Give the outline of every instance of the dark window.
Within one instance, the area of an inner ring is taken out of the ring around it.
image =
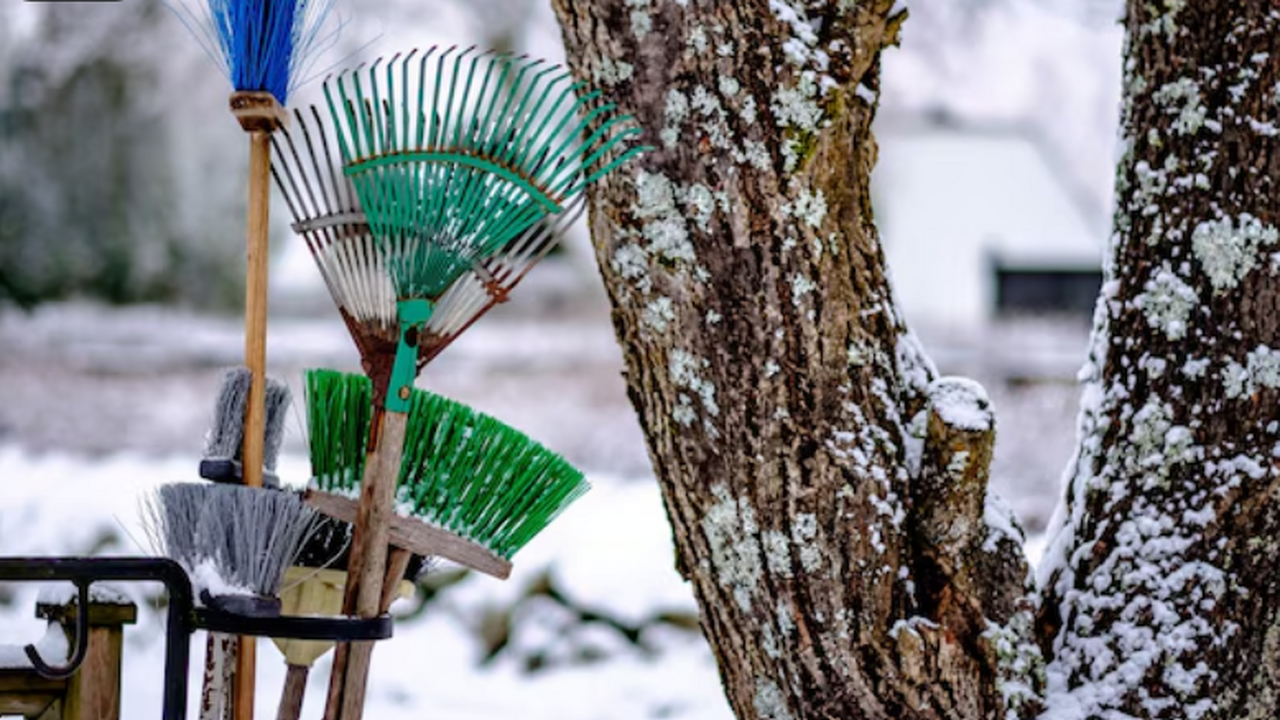
[[[1101,285],[1102,277],[1100,269],[1091,268],[1054,269],[1001,267],[997,266],[995,270],[996,281],[995,296],[996,312],[1002,314],[1058,314],[1091,316]]]

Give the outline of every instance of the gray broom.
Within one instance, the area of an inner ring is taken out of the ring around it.
[[[213,422],[206,438],[204,456],[199,465],[199,477],[216,482],[244,484],[242,453],[246,415],[252,377],[249,367],[240,366],[227,369],[215,405]],[[292,398],[288,386],[280,380],[268,377],[266,381],[265,402],[265,424],[263,482],[264,487],[278,487],[279,480],[275,470],[284,434],[284,421]]]
[[[179,563],[190,576],[197,599],[208,607],[242,615],[271,616],[280,614],[278,592],[286,569],[300,553],[321,518],[293,493],[226,484],[182,483],[161,486],[144,504],[144,524],[155,550]],[[228,711],[228,680],[235,663],[235,636],[210,632],[200,716],[203,720],[222,720]]]

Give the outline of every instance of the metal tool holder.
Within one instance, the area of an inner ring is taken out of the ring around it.
[[[308,640],[349,641],[374,641],[391,638],[394,622],[385,614],[369,619],[278,616],[269,618],[251,617],[195,606],[191,579],[178,563],[166,558],[138,557],[0,557],[0,581],[70,581],[77,587],[76,617],[70,658],[62,665],[49,665],[33,645],[26,645],[25,651],[36,672],[47,678],[64,679],[76,674],[84,660],[88,642],[88,612],[91,584],[98,581],[159,582],[165,586],[168,596],[165,646],[163,720],[183,720],[186,713],[191,634],[198,629],[240,635]]]

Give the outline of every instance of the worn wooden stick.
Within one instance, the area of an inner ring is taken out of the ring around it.
[[[263,91],[233,93],[230,99],[231,110],[250,138],[246,248],[245,361],[251,373],[251,379],[242,452],[243,481],[248,486],[261,488],[265,445],[266,334],[268,293],[270,150],[270,133],[287,123],[287,116],[273,94]],[[244,636],[240,638],[236,664],[236,677],[232,707],[235,720],[253,720],[256,661],[256,638]]]
[[[286,678],[278,711],[277,720],[296,720],[300,718],[309,672],[309,666],[288,664]]]
[[[372,425],[371,450],[366,461],[358,513],[354,527],[351,560],[349,564],[344,613],[363,618],[372,618],[380,615],[391,521],[394,514],[394,493],[400,471],[408,413],[391,412],[376,407]],[[359,720],[362,716],[372,641],[339,644],[336,649],[325,714],[326,720]]]

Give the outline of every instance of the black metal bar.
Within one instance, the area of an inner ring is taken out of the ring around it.
[[[253,617],[219,611],[207,607],[194,610],[194,627],[206,630],[231,634],[307,640],[321,640],[344,641],[383,640],[393,636],[393,620],[387,615],[369,619],[342,617],[279,616],[271,617]]]
[[[78,671],[86,656],[90,632],[88,627],[89,581],[78,578],[75,582],[77,589],[77,610],[74,630],[75,634],[74,651],[71,658],[61,665],[53,666],[46,663],[40,655],[35,645],[29,644],[24,647],[24,651],[37,673],[46,678],[58,680],[70,678]]]
[[[98,580],[141,581],[157,581],[164,584],[169,596],[166,632],[163,720],[181,720],[185,717],[187,698],[187,675],[189,663],[189,637],[192,631],[193,592],[188,576],[176,562],[165,558],[67,558],[27,557],[23,558],[0,558],[0,580],[69,581],[77,583],[81,590],[79,613],[86,613],[88,584]],[[81,619],[79,632],[86,640],[88,633],[87,622]]]

